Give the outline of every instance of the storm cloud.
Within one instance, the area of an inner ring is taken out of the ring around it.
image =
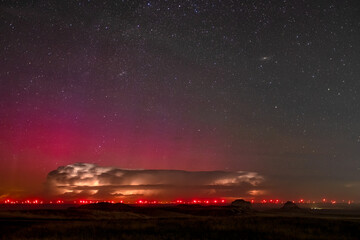
[[[120,199],[118,198],[133,200],[139,198],[153,198],[165,200],[171,200],[175,198],[186,198],[223,197],[227,198],[246,197],[257,195],[262,193],[261,185],[265,179],[262,176],[255,172],[235,171],[237,172],[213,171],[197,171],[197,172],[177,170],[157,170],[135,169],[124,169],[112,167],[104,167],[89,163],[77,163],[65,166],[62,166],[48,174],[46,182],[46,187],[48,195],[62,197],[68,199],[88,198],[89,199]]]

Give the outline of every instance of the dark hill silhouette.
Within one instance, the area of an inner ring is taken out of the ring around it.
[[[287,201],[278,211],[282,212],[299,213],[307,213],[310,212],[306,209],[300,208],[298,205],[291,201]]]
[[[238,212],[243,213],[247,213],[252,212],[254,211],[251,205],[251,203],[242,199],[238,199],[236,200],[231,203],[231,207],[232,207],[238,211]]]
[[[296,210],[300,210],[301,208],[296,205],[298,204],[296,204],[291,201],[287,201],[281,208],[283,210],[287,210],[285,211],[290,210],[288,211]]]

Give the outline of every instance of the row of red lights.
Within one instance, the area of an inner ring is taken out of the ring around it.
[[[103,201],[85,200],[81,200],[70,202],[66,202],[62,200],[57,200],[53,201],[45,202],[41,200],[30,200],[20,201],[7,199],[3,202],[6,204],[63,204],[68,203],[81,204],[89,204],[102,202],[117,203],[114,201]],[[126,203],[145,204],[224,204],[227,202],[223,200],[193,200],[191,201],[179,200],[167,202],[162,201],[146,200],[140,200],[133,202],[128,202]],[[274,204],[280,204],[285,202],[278,199],[264,199],[260,201],[250,200],[251,203]],[[292,201],[295,203],[318,203],[318,202],[307,200],[301,199],[297,201]],[[321,202],[324,203],[329,203],[333,204],[340,203],[335,200],[328,200],[324,198]],[[352,200],[347,201],[343,200],[342,203],[346,203],[351,204],[355,202]],[[122,200],[117,202],[118,203],[124,203],[124,201]]]
[[[90,204],[102,202],[110,203],[114,204],[116,202],[114,201],[100,201],[84,200],[80,200],[78,201],[74,201],[75,204]],[[119,203],[123,203],[123,201],[119,201]]]
[[[45,202],[40,200],[28,200],[22,201],[10,200],[8,199],[4,201],[4,204],[45,204]],[[53,201],[47,202],[50,204],[62,204],[66,203],[62,200],[56,200],[58,201]]]
[[[160,201],[140,200],[139,200],[134,203],[136,204],[224,204],[226,200],[195,200],[188,202],[189,201],[179,200],[167,202]],[[46,202],[38,200],[34,200],[16,201],[7,199],[3,202],[6,204],[46,204],[44,203]],[[115,203],[115,201],[103,201],[83,200],[79,200],[77,201],[73,201],[74,204],[89,204],[103,202],[111,203]],[[62,200],[58,200],[54,201],[51,201],[45,203],[51,204],[58,204],[71,203],[69,202],[65,202]],[[118,201],[118,203],[124,203],[123,199],[122,201]]]
[[[115,203],[115,201],[98,201],[86,200],[82,200],[70,202],[66,202],[62,200],[59,200],[46,202],[38,200],[30,200],[20,201],[10,200],[8,199],[4,201],[4,204],[67,204],[71,203],[78,204],[86,204],[97,203],[102,202]],[[120,201],[120,203],[123,203],[123,201]]]
[[[178,200],[171,202],[153,201],[143,200],[139,200],[134,203],[139,204],[224,204],[225,202],[225,200],[194,200],[190,201]]]
[[[273,203],[277,204],[280,203],[284,203],[284,202],[277,199],[275,200],[269,199],[271,200],[264,200],[266,199],[262,200],[261,199],[260,203]],[[296,202],[298,203],[309,203],[307,204],[313,203],[317,203],[319,202],[308,200],[301,199]],[[321,202],[324,203],[329,203],[334,204],[339,203],[335,200],[328,200],[324,198]],[[350,204],[355,202],[353,200],[349,200],[347,201],[343,200],[342,203],[346,203]],[[251,200],[251,203],[254,203],[254,200]],[[295,201],[291,201],[294,203],[295,203]]]
[[[260,203],[273,203],[277,204],[280,203],[284,203],[284,201],[281,201],[278,199],[273,200],[273,199],[268,200],[264,199],[265,200],[261,200]],[[291,201],[294,203],[319,203],[319,202],[308,200],[301,199],[296,202],[297,201]],[[328,201],[327,199],[323,198],[321,202],[324,203],[329,203],[333,204],[340,203],[334,200],[330,200]],[[346,203],[350,204],[355,202],[352,200],[350,200],[346,201],[344,199],[341,203]],[[252,200],[251,199],[251,203],[253,203],[256,201]]]

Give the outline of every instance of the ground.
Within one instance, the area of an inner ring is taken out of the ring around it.
[[[330,210],[322,212],[318,210],[309,210],[302,212],[285,212],[274,210],[243,212],[231,207],[174,206],[170,207],[157,206],[159,207],[137,207],[115,210],[83,209],[70,209],[6,210],[0,211],[0,239],[128,239],[359,239],[360,227],[360,211],[352,211]]]

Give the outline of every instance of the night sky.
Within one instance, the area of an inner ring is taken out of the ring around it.
[[[198,171],[255,172],[263,177],[262,184],[255,187],[263,194],[256,196],[250,192],[237,191],[230,197],[266,197],[319,199],[324,198],[360,200],[360,1],[321,1],[290,0],[276,1],[189,0],[185,1],[164,0],[152,1],[72,1],[34,0],[30,1],[1,1],[0,18],[0,198],[32,196],[43,191],[48,173],[59,167],[81,162],[122,169],[152,169]]]

